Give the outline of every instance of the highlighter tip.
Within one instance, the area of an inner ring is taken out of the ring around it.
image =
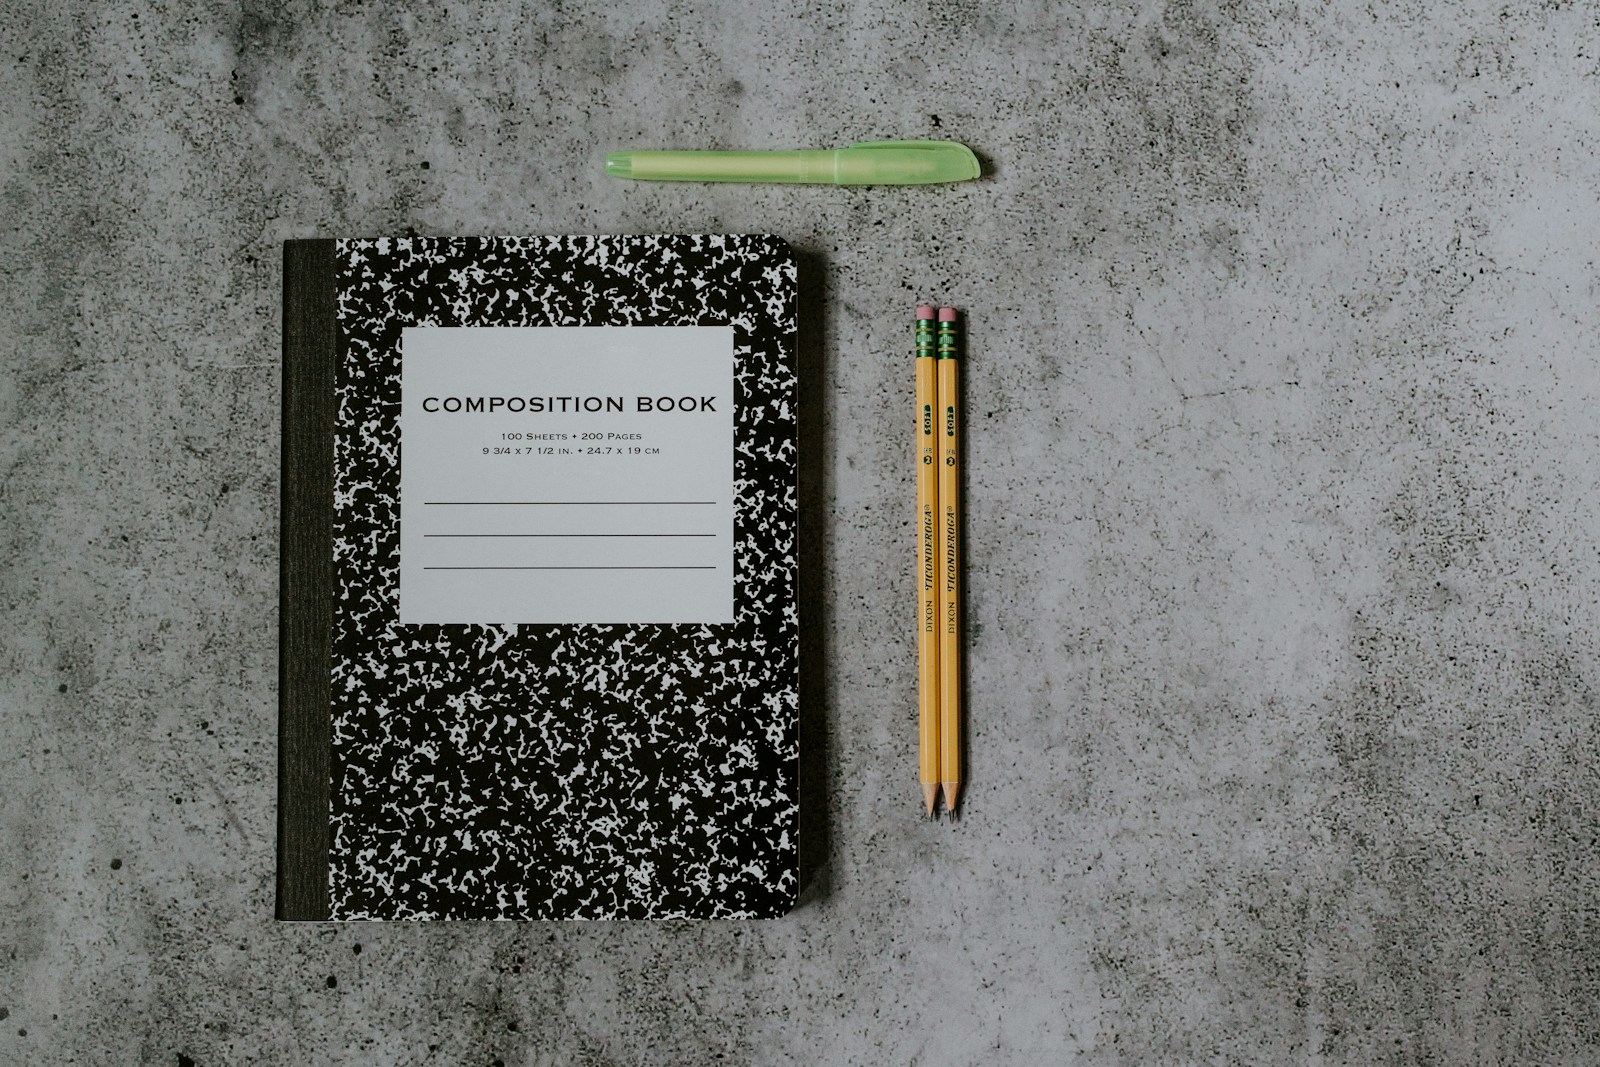
[[[608,175],[620,178],[633,178],[631,153],[621,152],[607,154],[605,161],[605,170]]]

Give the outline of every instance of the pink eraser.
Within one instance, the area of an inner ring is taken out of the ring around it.
[[[916,310],[916,318],[921,319],[931,319],[935,318],[936,310],[933,306],[921,305]]]
[[[955,308],[949,307],[942,307],[938,309],[938,321],[943,322],[955,322],[957,319],[957,312]]]

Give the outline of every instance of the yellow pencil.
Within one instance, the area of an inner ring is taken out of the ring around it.
[[[915,404],[917,409],[916,460],[918,564],[919,754],[924,806],[929,817],[934,814],[940,788],[939,633],[938,614],[939,604],[938,539],[937,528],[939,476],[936,430],[937,381],[935,350],[935,309],[929,305],[916,308]]]
[[[955,308],[943,307],[938,310],[937,390],[939,413],[939,515],[938,530],[941,580],[939,584],[940,648],[939,652],[940,776],[947,815],[956,816],[961,782],[961,611],[960,550],[961,504],[959,354]]]

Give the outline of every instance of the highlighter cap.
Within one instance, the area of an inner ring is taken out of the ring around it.
[[[837,152],[835,184],[928,184],[969,180],[980,177],[981,167],[972,151],[958,142],[925,140],[859,142]]]

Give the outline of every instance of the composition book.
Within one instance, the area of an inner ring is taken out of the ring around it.
[[[797,894],[796,263],[785,243],[771,236],[679,235],[290,241],[285,246],[284,379],[278,916],[283,919],[542,919],[759,918],[785,914]]]

